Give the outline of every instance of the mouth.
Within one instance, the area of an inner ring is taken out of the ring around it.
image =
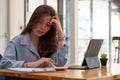
[[[45,32],[42,31],[38,31],[39,34],[43,34]]]

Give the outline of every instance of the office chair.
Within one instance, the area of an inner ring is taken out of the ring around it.
[[[112,36],[112,41],[115,47],[115,53],[114,58],[114,62],[120,63],[120,59],[119,61],[120,57],[120,50],[119,52],[120,46],[120,37],[118,36],[114,36],[113,38]]]

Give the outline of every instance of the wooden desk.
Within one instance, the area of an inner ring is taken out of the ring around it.
[[[8,70],[4,69],[0,69],[0,75],[6,76],[10,76],[24,78],[28,78],[32,79],[36,80],[34,79],[41,80],[114,80],[118,78],[120,79],[119,77],[120,75],[120,64],[110,64],[108,65],[106,66],[108,67],[102,67],[94,69],[86,70],[74,70],[68,69],[64,71],[47,72],[43,73],[31,73],[21,72]]]

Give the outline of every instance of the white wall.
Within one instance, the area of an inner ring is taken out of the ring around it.
[[[8,1],[6,0],[0,0],[0,54],[3,54],[4,51],[8,41],[8,8],[7,10],[8,6],[7,3],[8,5]]]
[[[23,28],[24,24],[24,0],[0,0],[0,54],[3,54],[7,45],[8,41],[16,35],[20,33],[24,27]],[[19,28],[22,26],[22,29]]]
[[[9,2],[10,6],[9,7],[10,15],[9,13],[10,25],[10,32],[9,30],[10,34],[10,40],[12,38],[16,35],[17,35],[23,30],[24,26],[24,0],[9,0],[10,4]],[[22,29],[19,28],[22,26]]]
[[[78,56],[77,58],[76,55],[78,52],[78,45],[77,47],[78,42],[77,44],[78,40],[77,42],[78,38],[77,40],[78,36],[76,35],[78,35],[77,31],[78,27],[78,20],[77,22],[78,18],[77,20],[78,15],[77,17],[78,12],[77,11],[78,7],[77,6],[77,1],[79,0],[70,0],[70,63],[72,64],[77,62],[77,60]]]

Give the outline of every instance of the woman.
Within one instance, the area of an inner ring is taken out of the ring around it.
[[[33,13],[28,23],[26,28],[25,28],[21,34],[15,37],[11,40],[9,42],[2,59],[0,63],[0,68],[18,67],[32,68],[32,67],[36,68],[37,67],[44,67],[53,66],[51,67],[58,66],[63,66],[65,65],[67,61],[67,57],[66,48],[64,43],[64,39],[65,37],[63,33],[59,19],[57,14],[53,8],[47,5],[41,5],[40,7],[39,5]]]

